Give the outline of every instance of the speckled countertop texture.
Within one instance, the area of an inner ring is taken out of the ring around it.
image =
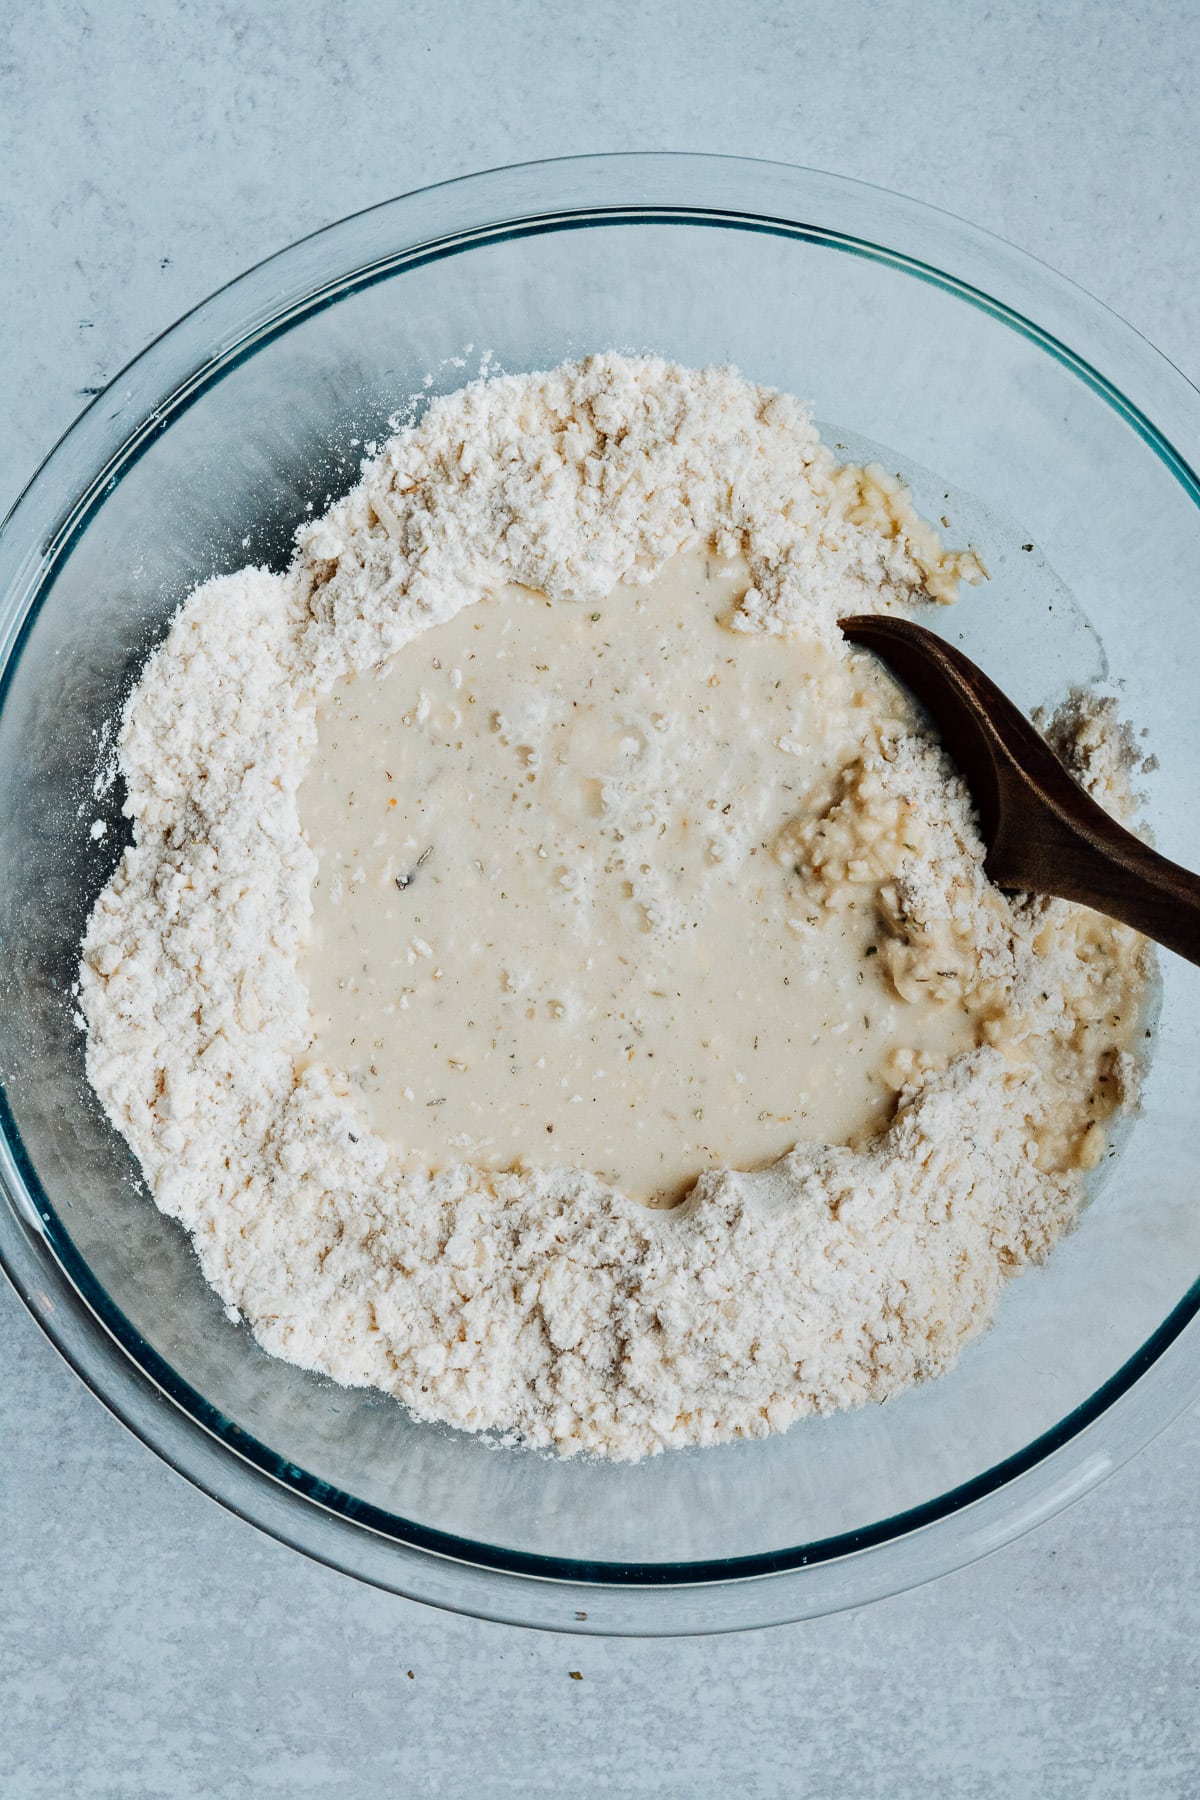
[[[9,1800],[312,1796],[826,1796],[1180,1800],[1200,1793],[1200,1634],[1196,1518],[1200,1431],[1194,1412],[1067,1514],[977,1566],[864,1611],[774,1631],[682,1642],[575,1641],[441,1615],[354,1584],[259,1535],[174,1476],[92,1400],[0,1282],[0,1792]],[[1200,378],[1200,148],[1194,88],[1200,12],[1191,0],[1115,6],[1107,0],[910,0],[910,5],[631,1],[582,7],[529,0],[347,3],[9,0],[0,28],[0,504],[6,505],[92,391],[185,309],[264,254],[326,222],[414,186],[499,163],[576,152],[636,148],[714,149],[822,166],[898,189],[985,224],[1068,273],[1132,321],[1191,377]]]

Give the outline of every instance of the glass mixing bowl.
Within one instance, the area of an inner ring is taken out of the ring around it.
[[[809,402],[829,439],[905,473],[922,510],[980,548],[992,582],[933,619],[1029,708],[1108,671],[1161,766],[1147,779],[1149,820],[1168,854],[1200,867],[1200,706],[1192,591],[1200,558],[1200,495],[1186,459],[1199,438],[1200,396],[1142,340],[1079,290],[990,236],[916,204],[821,173],[708,157],[618,156],[505,169],[407,196],[329,228],[247,273],[173,327],[103,392],[40,469],[0,535],[0,939],[2,943],[0,1253],[18,1292],[76,1370],[127,1425],[208,1494],[311,1556],[402,1594],[491,1617],[572,1630],[674,1633],[759,1625],[849,1606],[927,1579],[996,1547],[1087,1490],[1200,1392],[1200,1214],[1193,1175],[1200,1094],[1200,972],[1167,956],[1146,1096],[1076,1233],[1005,1292],[996,1323],[945,1377],[881,1406],[804,1423],[770,1440],[666,1455],[633,1467],[556,1459],[418,1424],[380,1393],[348,1391],[270,1358],[221,1314],[180,1228],[157,1213],[86,1084],[71,994],[83,921],[127,838],[118,790],[93,794],[98,757],[115,710],[179,602],[197,580],[251,561],[284,562],[295,525],[353,482],[363,448],[411,398],[456,387],[480,362],[523,371],[603,347],[655,351],[689,364],[730,363]]]

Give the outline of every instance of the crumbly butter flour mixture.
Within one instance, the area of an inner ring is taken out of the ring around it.
[[[992,888],[964,786],[900,691],[840,638],[838,616],[954,595],[983,572],[972,552],[947,552],[883,469],[838,466],[795,401],[722,372],[604,354],[545,374],[480,381],[439,401],[370,460],[356,489],[303,531],[286,574],[250,569],[205,584],[188,599],[125,708],[119,750],[136,837],[88,922],[79,981],[91,1081],[139,1160],[159,1206],[189,1229],[207,1279],[269,1351],[347,1384],[385,1388],[420,1417],[621,1458],[781,1429],[805,1414],[883,1398],[945,1369],[992,1316],[1002,1282],[1074,1223],[1112,1113],[1131,1096],[1144,949],[1135,934],[1080,907]],[[1127,756],[1110,704],[1077,696],[1049,728],[1061,755],[1105,805],[1128,816]]]

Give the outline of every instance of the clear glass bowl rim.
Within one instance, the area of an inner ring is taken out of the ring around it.
[[[404,1596],[484,1617],[574,1632],[662,1635],[747,1628],[830,1612],[920,1584],[1000,1547],[1088,1491],[1200,1395],[1200,1280],[1127,1364],[1082,1405],[1018,1454],[932,1502],[861,1531],[764,1557],[703,1564],[583,1565],[461,1541],[382,1512],[289,1464],[207,1403],[141,1338],[80,1259],[28,1159],[0,1086],[0,1266],[61,1354],[109,1409],[172,1467],[233,1512],[319,1561]],[[417,190],[330,225],[251,268],[187,314],[123,369],[64,434],[0,526],[0,707],[18,662],[23,638],[72,543],[123,468],[196,397],[269,336],[347,292],[404,268],[500,236],[635,220],[769,231],[889,262],[980,307],[1066,365],[1127,420],[1199,506],[1200,484],[1180,446],[1200,443],[1200,393],[1146,340],[1083,290],[1001,239],[928,206],[834,174],[748,159],[652,152],[582,157],[510,166]]]

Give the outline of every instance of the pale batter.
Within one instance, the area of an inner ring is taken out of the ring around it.
[[[301,818],[319,857],[311,944],[302,964],[317,1032],[308,1060],[348,1074],[369,1118],[409,1169],[527,1164],[588,1169],[639,1199],[676,1200],[706,1167],[761,1167],[801,1140],[846,1143],[884,1124],[895,1102],[895,1053],[909,1048],[943,1062],[976,1042],[967,1007],[897,994],[873,904],[820,909],[798,879],[785,826],[827,804],[842,766],[859,753],[865,718],[914,722],[896,686],[866,657],[838,660],[809,639],[772,637],[729,628],[750,579],[744,561],[697,549],[678,556],[649,585],[620,587],[598,607],[562,604],[510,586],[426,634],[382,670],[340,681],[319,708],[317,750],[300,796]]]

